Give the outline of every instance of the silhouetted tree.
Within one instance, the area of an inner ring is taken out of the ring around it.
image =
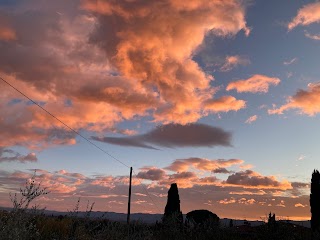
[[[178,223],[183,223],[183,218],[182,213],[180,210],[180,201],[177,184],[176,183],[172,183],[170,188],[168,192],[168,196],[167,203],[165,209],[163,220],[165,222],[170,220]]]
[[[210,211],[206,210],[194,210],[186,214],[186,218],[188,222],[198,226],[202,225],[205,226],[218,226],[219,224],[219,220],[220,220],[218,216]]]
[[[234,226],[233,221],[233,219],[230,219],[229,223],[229,227],[232,228]]]
[[[275,214],[272,215],[270,211],[268,218],[268,225],[269,229],[273,231],[274,229],[275,231],[276,225],[276,219]]]
[[[310,203],[311,211],[311,227],[313,232],[314,238],[315,239],[320,239],[320,174],[318,170],[314,170],[312,174],[311,183]],[[314,237],[317,236],[316,238]]]

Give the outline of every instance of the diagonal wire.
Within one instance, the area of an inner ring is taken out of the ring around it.
[[[26,98],[41,109],[66,127],[86,141],[110,157],[114,160],[118,162],[124,166],[128,168],[131,168],[126,164],[124,163],[120,160],[112,155],[108,152],[103,149],[74,129],[65,123],[57,117],[51,113],[39,104],[25,94],[21,91],[15,87],[7,81],[1,77],[0,78],[1,80],[16,91]],[[137,178],[140,183],[143,187],[145,191],[155,207],[156,207],[159,212],[161,212],[157,205],[156,205],[154,201],[151,197],[147,189],[144,184],[142,184],[141,180],[138,178]],[[138,175],[134,172],[136,171],[133,171],[135,175]]]
[[[155,202],[151,197],[151,195],[146,187],[142,182],[137,176],[137,174],[133,169],[133,173],[135,174],[137,180],[138,180],[140,184],[143,188],[149,198],[152,202],[155,207],[156,207],[160,214],[161,212],[161,211],[158,206]]]
[[[59,122],[76,134],[86,141],[90,144],[97,148],[101,151],[103,152],[116,161],[128,168],[130,168],[129,166],[118,159],[106,151],[104,150],[93,142],[91,141],[80,133],[65,123],[57,117],[51,113],[39,104],[25,94],[1,77],[0,78],[0,79],[12,88],[18,92],[33,103]]]

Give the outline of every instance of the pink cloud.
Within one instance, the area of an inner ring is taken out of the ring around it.
[[[276,86],[280,83],[280,79],[278,78],[274,78],[263,75],[256,74],[251,77],[247,79],[234,81],[234,82],[229,83],[226,89],[228,91],[235,89],[238,92],[244,92],[259,93],[257,92],[267,93],[269,89],[269,86],[272,85]]]
[[[319,2],[315,2],[306,5],[299,9],[297,14],[288,25],[288,29],[291,30],[299,25],[303,25],[304,26],[309,25],[313,23],[317,23],[320,22],[320,4]]]
[[[17,40],[16,39],[16,34],[14,30],[8,27],[2,26],[0,26],[0,40],[7,41]]]
[[[294,198],[290,198],[290,191],[285,190],[281,190],[283,197],[279,193],[276,197],[272,192],[279,191],[274,189],[249,189],[244,186],[224,184],[214,176],[198,176],[193,172],[173,173],[170,179],[180,181],[178,184],[182,210],[185,213],[197,207],[209,207],[204,203],[209,203],[214,207],[214,211],[220,217],[228,217],[235,218],[243,216],[244,211],[247,218],[257,219],[265,214],[265,207],[269,204],[275,205],[279,204],[287,206],[277,208],[278,215],[305,218],[309,213],[307,208],[293,206],[299,202],[303,205],[307,205],[309,200],[309,195],[299,195]],[[126,212],[126,205],[128,189],[128,176],[87,176],[80,185],[75,185],[77,178],[73,177],[78,173],[72,173],[72,176],[67,176],[68,171],[64,170],[57,171],[50,173],[44,170],[37,170],[42,173],[37,178],[37,182],[40,181],[51,186],[52,192],[44,198],[38,200],[36,203],[53,210],[65,211],[68,209],[73,209],[79,197],[81,197],[80,210],[85,209],[87,204],[85,201],[94,199],[96,211],[104,211]],[[167,198],[167,192],[170,185],[171,181],[165,181],[170,177],[169,173],[164,180],[156,181],[152,184],[139,183],[135,178],[132,199],[132,212],[146,212],[159,213],[164,208]],[[11,173],[0,170],[0,183],[1,187],[0,196],[0,201],[3,206],[10,206],[10,201],[8,197],[8,192],[16,192],[32,174],[28,172],[19,172]],[[150,196],[144,191],[144,187],[148,188],[148,192]],[[157,206],[155,207],[149,197],[153,199]],[[296,183],[295,186],[302,186],[302,183]],[[110,184],[101,184],[103,181]]]
[[[242,164],[244,161],[240,159],[235,159],[223,160],[225,159],[212,160],[200,158],[190,158],[186,159],[179,159],[175,160],[172,164],[167,167],[166,168],[166,169],[179,172],[186,171],[192,167],[198,170],[209,171],[213,171],[217,169],[219,169],[223,167],[229,167],[235,165]]]
[[[305,32],[305,36],[308,38],[318,41],[320,40],[320,35],[318,34],[311,34],[307,32]]]
[[[258,118],[258,116],[256,115],[252,115],[254,116],[250,116],[245,122],[245,123],[250,124],[253,122],[255,122]]]
[[[82,8],[104,16],[99,18],[99,26],[93,35],[92,42],[103,47],[105,51],[112,54],[111,62],[125,77],[138,79],[138,84],[143,89],[154,87],[160,94],[161,107],[154,112],[155,121],[187,123],[195,121],[201,117],[202,103],[211,97],[212,89],[210,85],[212,77],[204,73],[192,58],[192,54],[202,42],[206,34],[210,30],[219,36],[233,35],[242,29],[248,34],[249,30],[244,19],[244,8],[240,2],[234,0],[222,3],[218,1],[204,2],[199,3],[194,1],[190,4],[181,1],[167,0],[160,4],[154,1],[145,2],[140,5],[125,1],[112,2],[87,0],[82,2]],[[114,19],[111,28],[109,18]],[[106,43],[106,33],[109,39]],[[130,20],[130,25],[125,23]],[[151,11],[156,7],[157,11]],[[106,29],[111,32],[107,34]]]
[[[233,55],[235,56],[227,56],[225,60],[225,63],[221,66],[220,70],[224,72],[230,71],[234,68],[240,65],[245,66],[249,64],[250,64],[250,60],[248,58],[237,55]]]
[[[237,100],[235,97],[231,96],[224,96],[217,99],[211,99],[206,101],[204,105],[206,111],[218,113],[218,112],[222,112],[237,111],[241,109],[246,107],[246,102],[243,100]]]
[[[301,114],[305,114],[310,116],[314,116],[316,114],[320,112],[320,84],[316,83],[312,83],[308,85],[308,90],[301,90],[303,89],[298,90],[296,94],[292,96],[287,99],[287,103],[277,108],[269,109],[268,112],[270,114],[283,114],[283,112],[292,109],[299,109]]]
[[[244,107],[244,102],[231,97],[218,99],[210,105],[206,100],[214,100],[216,88],[211,85],[213,77],[205,73],[193,59],[194,52],[201,44],[209,31],[217,37],[234,35],[243,30],[248,35],[250,31],[245,22],[245,7],[241,1],[233,0],[221,3],[220,1],[203,2],[193,1],[189,4],[179,1],[167,0],[162,4],[152,1],[147,1],[142,4],[133,4],[127,1],[89,1],[81,1],[81,10],[74,8],[74,4],[66,4],[61,1],[56,1],[41,5],[30,2],[17,6],[17,11],[6,11],[6,21],[0,20],[0,29],[11,29],[1,31],[1,39],[16,39],[1,46],[0,74],[8,81],[62,120],[76,130],[83,129],[96,132],[120,132],[131,135],[132,131],[115,131],[115,125],[120,122],[138,117],[150,116],[156,122],[188,124],[196,121],[210,112],[229,111],[237,110]],[[8,87],[3,87],[0,105],[4,118],[0,120],[0,146],[22,145],[31,148],[43,148],[58,144],[76,144],[75,135],[64,130],[62,125],[51,118]],[[64,5],[64,14],[56,13]],[[24,14],[31,8],[36,14]],[[12,103],[12,99],[21,101]],[[157,7],[157,12],[151,11]],[[113,23],[109,26],[111,18]]]
[[[37,157],[35,153],[30,153],[26,155],[23,155],[10,149],[8,149],[0,147],[0,163],[3,162],[14,162],[14,161],[23,163],[30,162],[36,162],[38,161]]]

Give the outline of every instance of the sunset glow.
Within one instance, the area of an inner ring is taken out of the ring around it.
[[[319,68],[320,44],[320,1],[204,0],[131,0],[45,0],[13,1],[0,1],[0,78],[0,145],[0,207],[11,206],[9,193],[17,192],[36,170],[36,179],[52,192],[36,201],[49,209],[63,211],[71,210],[79,198],[95,202],[94,210],[125,213],[127,209],[129,166],[134,168],[131,212],[163,213],[170,184],[177,182],[183,214],[195,209],[209,209],[221,218],[254,219],[260,220],[271,211],[284,219],[301,220],[310,219],[309,193],[312,170],[320,168],[320,133],[320,72]]]

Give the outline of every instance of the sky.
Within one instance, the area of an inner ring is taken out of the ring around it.
[[[16,193],[35,172],[37,181],[51,193],[38,198],[36,203],[48,209],[63,211],[72,210],[80,197],[83,209],[87,202],[95,202],[94,211],[126,212],[130,166],[134,167],[131,212],[163,213],[170,183],[178,183],[182,213],[197,209],[209,209],[221,218],[264,219],[271,210],[280,219],[310,219],[309,195],[312,170],[319,169],[320,150],[319,146],[320,80],[319,60],[320,46],[320,1],[262,0],[159,0],[55,0],[0,0],[0,78],[0,174],[0,206],[11,206],[9,193]]]

